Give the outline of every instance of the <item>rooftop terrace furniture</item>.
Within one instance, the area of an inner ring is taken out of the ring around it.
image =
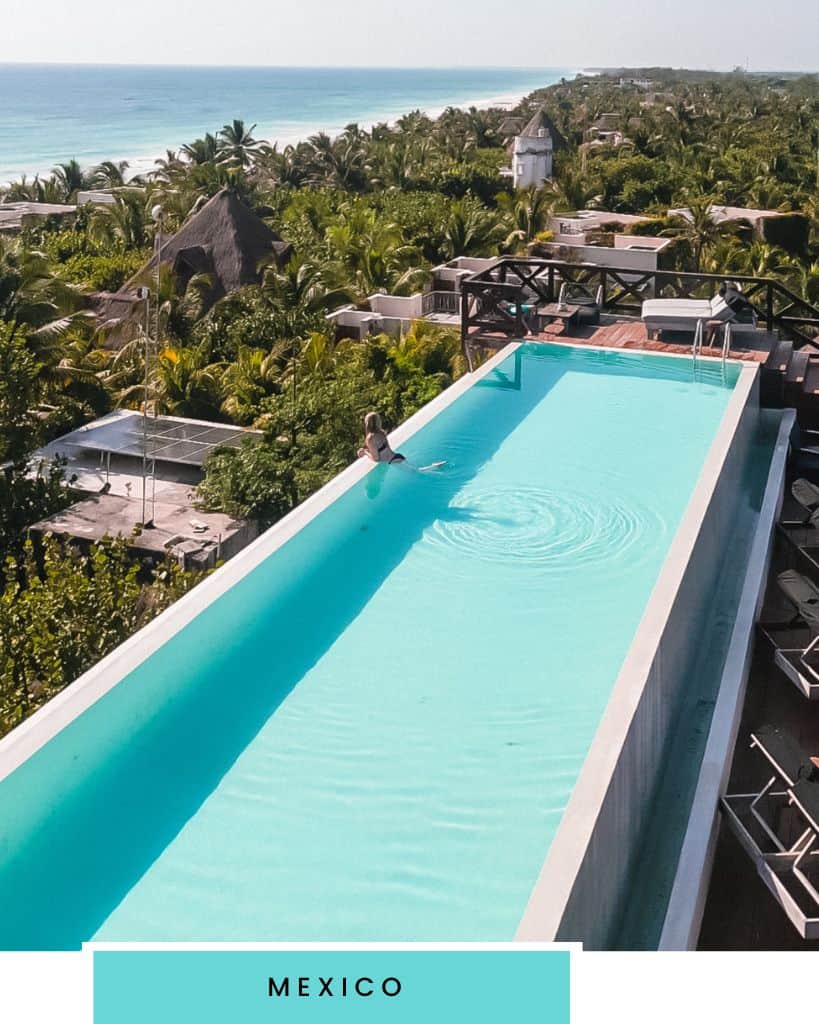
[[[751,734],[751,748],[759,751],[773,769],[778,780],[788,788],[793,788],[801,778],[806,778],[816,781],[819,777],[819,769],[801,745],[789,731],[779,726],[764,725]]]
[[[779,590],[796,612],[788,622],[760,622],[759,631],[772,649],[774,663],[808,700],[819,700],[819,587],[804,575],[793,570],[786,570],[777,577]]]
[[[784,852],[792,844],[780,832],[779,811],[789,803],[789,792],[802,779],[815,778],[817,772],[809,756],[794,737],[786,730],[779,727],[767,725],[757,730],[751,737],[751,749],[757,749],[775,773],[748,804],[748,811],[779,850]]]
[[[656,299],[648,300],[643,303],[641,317],[649,333],[664,331],[695,332],[699,321],[717,324],[731,322],[736,319],[736,313],[722,296],[718,295],[711,299]]]
[[[817,527],[819,523],[819,487],[803,477],[793,481],[791,489],[793,497],[806,512],[806,521]]]
[[[579,282],[565,281],[561,287],[559,295],[559,304],[578,307],[575,322],[581,325],[595,325],[599,323],[603,302],[603,290],[601,285],[595,289]]]
[[[752,748],[758,749],[775,773],[758,792],[726,794],[721,798],[721,808],[724,818],[755,865],[760,876],[803,938],[812,939],[819,937],[819,895],[815,882],[819,868],[819,782],[815,781],[815,767],[794,738],[778,727],[763,727],[752,736]]]
[[[797,617],[810,629],[812,636],[819,636],[819,586],[802,574],[790,569],[779,574],[777,581],[781,590],[790,603],[794,606],[797,612]]]
[[[805,429],[798,426],[794,433],[792,448],[791,464],[799,473],[815,475],[819,474],[819,431]]]

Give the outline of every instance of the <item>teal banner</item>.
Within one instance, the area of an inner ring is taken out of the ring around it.
[[[372,1021],[381,1024],[424,1024],[459,1021],[475,1024],[512,1020],[517,1024],[569,1024],[569,952],[511,948],[507,951],[399,951],[265,952],[261,951],[145,952],[98,951],[94,955],[94,1023],[101,1024],[176,1024],[194,1020],[197,1024],[259,1024],[274,1021],[335,1024]]]

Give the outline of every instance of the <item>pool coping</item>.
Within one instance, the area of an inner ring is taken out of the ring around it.
[[[595,828],[642,697],[648,683],[668,621],[733,442],[759,379],[759,365],[733,360],[741,369],[733,391],[708,451],[697,480],[618,675],[582,767],[515,934],[516,942],[549,941],[556,940]]]
[[[0,783],[179,632],[230,589],[376,467],[372,460],[361,458],[342,471],[221,567],[103,658],[0,740]],[[479,381],[490,374],[521,346],[522,342],[513,341],[472,373],[465,374],[414,414],[389,435],[392,448],[398,448]]]
[[[718,803],[727,783],[741,721],[754,647],[754,626],[762,609],[773,550],[776,523],[781,512],[790,439],[796,420],[796,410],[785,409],[782,414],[742,588],[739,604],[686,829],[659,942],[661,952],[696,949],[718,837]]]

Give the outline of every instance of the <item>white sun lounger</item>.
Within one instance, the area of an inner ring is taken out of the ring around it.
[[[664,330],[695,333],[698,322],[718,321],[724,323],[734,321],[736,314],[722,296],[717,295],[712,300],[686,299],[658,299],[648,300],[643,303],[641,316],[647,330],[651,333]]]

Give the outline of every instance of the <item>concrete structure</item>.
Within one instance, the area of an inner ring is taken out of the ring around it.
[[[512,175],[515,189],[525,189],[533,186],[539,188],[552,177],[553,167],[553,143],[550,134],[544,129],[540,129],[537,136],[516,135],[513,145]]]
[[[769,219],[782,217],[782,211],[738,207],[714,204],[710,209],[711,220],[716,224],[745,222],[750,225],[760,238],[764,237],[764,222]],[[668,217],[680,217],[689,221],[693,218],[689,208],[682,207],[668,209]]]
[[[432,269],[432,281],[425,290],[409,296],[395,296],[383,293],[377,293],[367,298],[365,309],[347,305],[327,314],[326,319],[338,338],[345,337],[360,341],[371,335],[383,333],[395,337],[409,330],[414,321],[421,320],[456,327],[460,325],[460,284],[465,277],[488,268],[495,262],[495,258],[459,257]]]
[[[586,236],[562,235],[559,241],[538,244],[538,250],[543,250],[542,254],[549,258],[567,262],[588,263],[596,265],[640,272],[650,272],[660,269],[660,255],[671,245],[672,239],[655,237],[620,234],[613,234],[613,246],[601,245],[577,240]]]
[[[629,652],[518,931],[519,941],[583,940],[586,949],[610,948],[613,931],[629,896],[629,874],[652,813],[654,790],[675,724],[674,713],[687,685],[691,661],[691,638],[707,627],[709,598],[715,592],[723,554],[732,541],[736,509],[743,496],[738,484],[753,449],[759,415],[757,367],[744,366],[699,480]],[[769,507],[770,518],[757,527],[770,538],[775,519]]]
[[[5,203],[0,204],[0,232],[17,232],[27,227],[33,226],[47,219],[54,217],[62,220],[75,217],[77,210],[76,205],[46,203],[22,201]]]
[[[514,137],[511,148],[512,162],[511,170],[502,170],[502,174],[512,178],[515,189],[525,189],[533,186],[538,188],[553,177],[553,156],[555,151],[565,146],[565,141],[555,127],[545,108],[540,107],[525,127]]]
[[[810,229],[810,220],[805,214],[795,211],[788,211],[745,208],[714,204],[710,211],[711,219],[718,224],[732,224],[740,228],[744,226],[751,231],[754,237],[773,245],[779,246],[792,253],[803,253],[809,243]],[[687,207],[669,209],[668,216],[675,216],[690,220],[692,215]]]
[[[669,731],[674,729],[674,700],[685,686],[693,639],[703,627],[704,602],[714,594],[714,580],[734,524],[733,512],[740,497],[737,482],[758,415],[756,368],[744,367],[737,384],[608,705],[518,935],[520,939],[582,938],[591,949],[605,944],[607,932],[627,893],[632,857],[652,808],[653,786],[664,765]],[[242,555],[174,605],[78,680],[62,698],[49,704],[0,744],[0,781],[8,776],[222,595],[374,469],[360,459],[273,528]],[[496,369],[517,346],[509,346],[474,373],[464,377],[391,435],[391,443],[397,448],[460,395]],[[57,775],[59,789],[69,792],[87,766],[66,754],[65,771]],[[760,522],[759,530],[773,527]]]
[[[208,568],[238,552],[258,535],[258,524],[196,509],[196,486],[203,476],[202,463],[215,446],[235,447],[246,438],[260,438],[260,433],[215,423],[175,417],[161,417],[157,422],[168,436],[158,434],[159,427],[149,429],[145,449],[149,454],[143,474],[142,414],[132,410],[118,410],[48,444],[31,456],[32,471],[58,458],[65,460],[65,475],[73,490],[84,497],[67,509],[33,525],[34,533],[54,533],[82,543],[91,543],[107,536],[128,538],[136,555],[153,562],[170,555],[187,568]]]
[[[549,227],[553,233],[555,242],[584,245],[589,244],[592,234],[602,232],[613,232],[636,225],[650,222],[652,218],[637,215],[585,209],[573,212],[555,214],[550,220]]]
[[[111,206],[115,205],[117,198],[117,189],[94,189],[77,192],[77,206],[79,207],[90,204],[98,205]]]

